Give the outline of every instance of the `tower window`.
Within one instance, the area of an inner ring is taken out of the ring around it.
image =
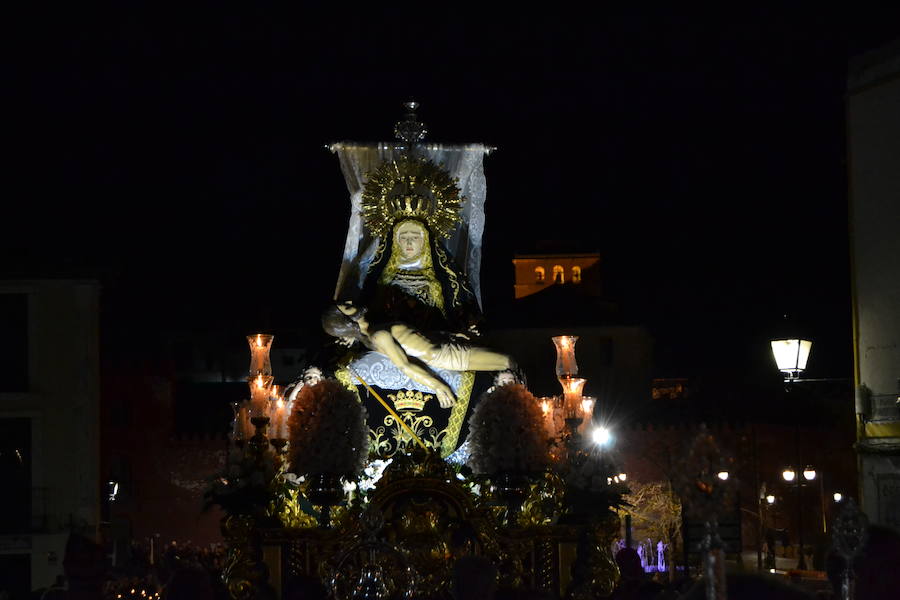
[[[581,282],[581,266],[572,266],[572,283],[577,284]]]
[[[553,277],[554,283],[558,283],[560,284],[564,283],[564,268],[558,264],[553,267]]]
[[[545,280],[545,269],[539,266],[534,269],[536,283],[543,283]]]

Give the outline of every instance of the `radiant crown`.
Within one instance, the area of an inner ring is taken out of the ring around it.
[[[383,164],[368,174],[362,197],[362,215],[366,225],[373,235],[382,236],[389,232],[394,223],[405,218],[415,218],[424,222],[435,235],[446,238],[450,235],[460,218],[461,205],[465,199],[460,196],[460,190],[455,179],[450,177],[449,173],[430,160],[405,156]]]

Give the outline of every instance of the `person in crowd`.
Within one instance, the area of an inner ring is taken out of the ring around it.
[[[459,558],[454,564],[451,577],[450,591],[454,600],[490,600],[494,598],[497,588],[498,570],[486,557],[470,555]]]

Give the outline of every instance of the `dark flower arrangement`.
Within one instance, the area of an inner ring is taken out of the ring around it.
[[[363,471],[369,448],[369,440],[365,409],[358,401],[356,395],[334,379],[324,379],[317,384],[303,387],[294,404],[294,411],[289,419],[290,437],[290,471],[300,475],[328,474],[355,481]]]
[[[549,448],[544,429],[542,412],[536,398],[521,384],[508,384],[497,387],[483,396],[474,409],[469,421],[470,431],[468,439],[471,447],[471,464],[475,473],[491,476],[503,474],[514,475],[535,475],[545,470],[549,463]]]

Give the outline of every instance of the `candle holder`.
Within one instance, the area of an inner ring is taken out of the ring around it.
[[[332,507],[340,503],[344,495],[343,488],[340,481],[340,477],[334,474],[326,473],[319,473],[311,476],[310,480],[310,484],[307,491],[307,496],[312,504],[319,506],[321,509],[319,523],[320,528],[325,529],[331,529],[331,511]]]
[[[251,359],[249,371],[249,376],[251,379],[260,374],[266,376],[273,375],[270,357],[270,352],[274,337],[273,335],[257,333],[259,334],[247,336],[247,340],[250,347],[251,355]]]
[[[266,435],[266,430],[270,420],[268,417],[262,416],[253,416],[250,420],[255,429],[255,433],[249,441],[249,446],[252,450],[261,455],[269,448],[269,441]]]
[[[563,389],[563,405],[566,419],[578,418],[582,419],[584,410],[582,392],[586,381],[587,380],[583,378],[572,377],[559,380]]]
[[[270,392],[274,378],[274,376],[258,374],[249,381],[251,396],[251,404],[250,408],[251,418],[267,417]]]
[[[564,336],[555,336],[551,338],[556,348],[557,353],[556,368],[556,372],[557,378],[561,380],[574,377],[578,374],[578,367],[575,358],[575,345],[579,336],[562,335]]]
[[[282,456],[286,454],[287,450],[288,440],[284,438],[280,438],[276,437],[269,440],[277,455]]]

